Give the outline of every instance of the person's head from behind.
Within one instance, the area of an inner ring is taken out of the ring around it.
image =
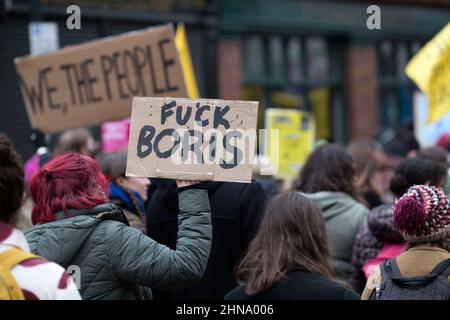
[[[439,138],[436,144],[438,146],[442,148],[448,152],[450,152],[450,133],[445,133]]]
[[[33,224],[40,224],[55,221],[55,214],[60,211],[67,213],[71,209],[90,209],[98,205],[106,203],[108,199],[108,180],[103,175],[97,162],[93,159],[75,152],[68,152],[55,158],[43,166],[32,178],[30,184],[30,192],[35,204],[32,213],[32,220]]]
[[[33,129],[32,133],[30,135],[29,139],[31,143],[35,146],[36,151],[40,149],[41,148],[48,148],[50,144],[51,136],[50,134],[46,134],[41,131],[37,129]]]
[[[142,177],[126,177],[125,174],[126,172],[127,154],[126,152],[119,152],[106,155],[100,160],[100,165],[104,174],[109,177],[110,181],[115,184],[129,191],[132,191],[138,193],[142,200],[147,201],[147,192],[150,181],[148,178]]]
[[[67,130],[59,137],[58,142],[55,149],[55,155],[60,155],[66,152],[71,152],[69,151],[77,152],[84,155],[91,156],[95,153],[95,141],[92,135],[88,129],[84,128],[78,128],[76,129],[71,129]]]
[[[448,152],[443,148],[439,146],[431,146],[433,147],[429,147],[419,150],[417,154],[418,156],[432,160],[441,163],[443,166],[448,167]]]
[[[378,142],[380,143],[384,153],[389,156],[395,157],[404,158],[410,155],[410,154],[419,150],[419,144],[412,131],[406,128],[400,128],[395,130],[391,129],[386,130],[380,134],[377,138]]]
[[[375,150],[370,144],[360,141],[356,141],[351,143],[350,143],[347,149],[353,158],[354,162],[356,179],[355,185],[358,190],[363,192],[370,191],[378,191],[376,186],[373,180],[374,175],[380,167],[380,161]]]
[[[394,174],[390,182],[390,190],[396,197],[400,197],[413,185],[425,184],[440,187],[445,183],[446,173],[446,168],[441,163],[422,157],[415,157],[403,160],[397,167]]]
[[[250,244],[246,254],[237,268],[236,275],[238,282],[245,285],[247,295],[256,295],[270,289],[290,271],[297,267],[328,278],[334,278],[334,272],[330,263],[330,252],[324,220],[318,207],[310,200],[298,193],[290,192],[280,194],[273,197],[266,206],[261,223],[254,239]]]
[[[24,194],[24,174],[22,161],[8,137],[4,134],[0,134],[0,221],[6,223],[13,223],[15,215],[21,206]]]
[[[300,173],[297,189],[306,193],[313,193],[321,191],[330,191],[343,192],[351,195],[356,198],[356,192],[354,187],[355,171],[354,162],[352,156],[347,152],[345,148],[335,144],[324,144],[315,149],[308,158]]]
[[[424,185],[414,185],[396,202],[393,215],[395,228],[403,235],[403,238],[409,242],[409,246],[414,246],[426,243],[431,243],[450,251],[450,206],[448,197],[439,187]]]

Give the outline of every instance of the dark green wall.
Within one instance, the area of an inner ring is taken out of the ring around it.
[[[223,33],[260,32],[307,33],[338,34],[363,38],[376,38],[397,36],[417,38],[428,38],[437,32],[450,21],[450,10],[443,8],[422,7],[410,5],[379,4],[381,11],[381,30],[367,30],[366,21],[369,15],[365,12],[370,3],[364,3],[341,1],[304,1],[282,0],[220,0],[220,28]]]

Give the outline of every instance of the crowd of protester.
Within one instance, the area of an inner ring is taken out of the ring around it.
[[[45,135],[35,132],[32,139],[36,146],[36,153],[24,163],[7,136],[0,133],[0,265],[0,278],[9,280],[8,290],[0,290],[0,299],[62,299],[249,300],[450,299],[450,202],[449,143],[444,139],[435,146],[421,149],[412,133],[404,129],[381,134],[372,140],[353,141],[346,147],[331,143],[321,144],[312,151],[294,182],[286,183],[271,176],[255,174],[251,183],[151,179],[126,176],[127,151],[101,154],[89,129],[73,129],[62,133],[52,149]],[[76,270],[70,277],[67,270]]]

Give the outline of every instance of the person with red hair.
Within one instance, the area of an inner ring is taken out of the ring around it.
[[[25,233],[32,251],[65,267],[74,266],[79,268],[80,291],[83,299],[148,299],[152,297],[150,287],[165,290],[176,290],[192,285],[202,278],[207,263],[211,245],[211,222],[209,201],[206,191],[198,188],[196,183],[191,181],[177,181],[180,208],[178,237],[176,251],[158,243],[130,226],[121,208],[109,202],[108,181],[102,173],[98,163],[93,159],[78,153],[70,152],[61,155],[44,165],[32,179],[30,185],[30,191],[35,203],[31,218],[35,226]]]
[[[96,160],[86,156],[76,153],[66,153],[43,167],[30,182],[30,192],[35,203],[32,213],[32,220],[33,224],[43,224],[57,220],[54,213],[60,211],[66,212],[70,209],[77,209],[92,208],[99,205],[105,204],[108,200],[108,181],[99,169]]]

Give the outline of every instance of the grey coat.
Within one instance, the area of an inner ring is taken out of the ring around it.
[[[189,189],[179,193],[179,227],[176,251],[156,242],[139,231],[129,227],[121,209],[113,204],[101,205],[89,210],[71,210],[68,218],[62,213],[57,214],[57,221],[35,226],[26,232],[31,251],[61,265],[66,268],[75,265],[80,268],[81,287],[80,292],[83,299],[134,299],[151,298],[151,291],[149,287],[165,290],[179,289],[193,285],[202,278],[209,257],[212,235],[209,200],[207,192],[203,190]]]

